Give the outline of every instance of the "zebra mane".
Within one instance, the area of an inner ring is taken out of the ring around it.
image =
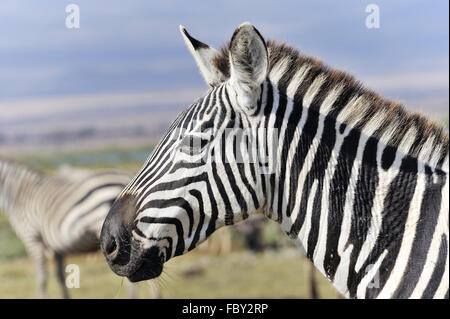
[[[318,58],[301,54],[299,50],[284,43],[278,43],[273,40],[268,40],[267,45],[269,56],[268,78],[277,87],[279,92],[296,101],[304,97],[299,92],[305,93],[305,88],[313,87],[317,79],[317,93],[313,100],[324,101],[333,97],[326,107],[310,105],[311,108],[315,107],[321,114],[336,118],[337,122],[344,124],[359,130],[363,134],[377,139],[383,143],[396,149],[401,152],[439,169],[444,169],[448,174],[449,157],[449,135],[442,128],[421,114],[407,111],[402,104],[382,97],[373,91],[365,87],[351,75],[343,71],[332,68],[325,64]],[[221,47],[218,55],[212,60],[216,67],[228,78],[230,74],[229,65],[228,44]],[[343,103],[333,103],[339,97]]]
[[[0,176],[3,168],[4,169],[10,170],[11,169],[17,172],[21,172],[26,173],[30,176],[33,176],[37,178],[42,178],[46,176],[46,174],[40,170],[30,165],[26,164],[0,156]],[[1,180],[0,178],[0,182],[1,184]]]

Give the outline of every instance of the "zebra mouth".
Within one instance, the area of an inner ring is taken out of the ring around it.
[[[156,278],[160,276],[163,270],[164,254],[159,254],[159,247],[152,247],[145,253],[143,255],[140,260],[139,264],[136,269],[133,273],[127,276],[128,280],[132,282],[136,282]]]
[[[128,278],[130,282],[137,282],[151,279],[159,277],[161,274],[163,269],[163,265],[160,263],[155,263],[151,261],[144,260],[139,268],[132,274],[127,277]]]

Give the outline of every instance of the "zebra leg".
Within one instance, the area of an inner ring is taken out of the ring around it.
[[[313,263],[305,256],[303,256],[303,263],[306,268],[307,266],[307,270],[303,273],[305,274],[306,287],[308,298],[313,299],[318,299],[319,297],[317,288],[317,284],[315,276],[315,267]]]
[[[57,271],[57,276],[59,283],[60,284],[63,296],[64,299],[68,299],[70,298],[67,287],[65,281],[64,262],[64,256],[60,254],[56,253],[54,255]]]
[[[318,299],[319,297],[317,289],[317,284],[315,276],[315,267],[313,263],[308,260],[309,272],[308,276],[309,282],[309,295],[310,299]]]
[[[42,242],[38,242],[24,242],[27,252],[35,266],[38,294],[41,299],[47,298],[47,278],[48,278],[46,266],[47,266],[45,252],[45,248]]]

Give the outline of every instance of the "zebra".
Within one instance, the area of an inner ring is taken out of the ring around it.
[[[46,264],[48,254],[53,255],[57,270],[57,276],[64,298],[70,298],[65,282],[64,257],[69,254],[90,252],[98,250],[100,233],[103,222],[115,198],[131,179],[130,173],[116,169],[100,169],[94,170],[65,168],[57,176],[51,176],[15,161],[0,157],[0,208],[7,216],[13,229],[24,244],[28,255],[34,264],[36,269],[38,289],[40,298],[47,298],[47,277]],[[129,292],[134,296],[134,288]]]
[[[348,73],[329,67],[316,58],[302,54],[296,48],[274,40],[266,41],[254,26],[247,22],[236,28],[228,45],[218,50],[195,39],[180,25],[180,31],[210,89],[179,115],[137,174],[119,195],[108,214],[101,232],[101,248],[110,267],[118,275],[128,277],[132,282],[158,277],[168,259],[187,253],[222,226],[236,224],[254,214],[261,213],[278,222],[283,230],[323,275],[347,298],[449,298],[449,138],[446,132],[424,116],[405,110],[401,104],[385,99],[365,87]]]

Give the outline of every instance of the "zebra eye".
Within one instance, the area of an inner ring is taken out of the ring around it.
[[[209,142],[209,140],[201,137],[199,136],[187,135],[181,140],[180,145],[180,152],[182,152],[190,156],[200,154],[205,147]]]

